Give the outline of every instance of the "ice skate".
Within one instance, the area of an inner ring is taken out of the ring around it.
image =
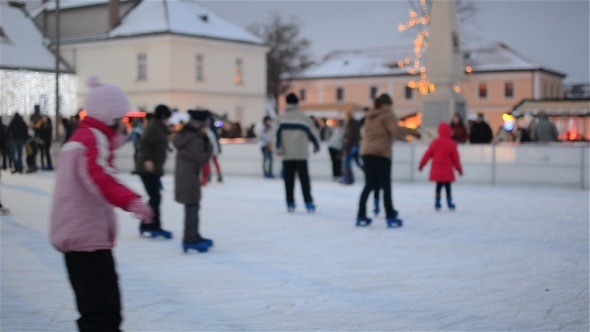
[[[155,238],[159,236],[160,236],[166,239],[171,239],[172,237],[172,233],[168,231],[161,229],[153,229],[140,226],[139,233],[140,231],[140,236],[144,237],[148,237]]]
[[[452,201],[452,198],[448,197],[447,198],[447,204],[448,208],[452,211],[454,211],[456,206],[455,205]]]
[[[199,243],[201,242],[205,243],[208,247],[213,247],[214,245],[214,241],[211,239],[204,238],[200,238]]]
[[[438,211],[441,209],[441,199],[440,197],[436,197],[435,200],[435,210]]]
[[[6,208],[2,207],[0,207],[0,215],[10,215],[10,210]]]
[[[210,246],[204,241],[199,241],[201,242],[189,243],[182,243],[182,247],[185,254],[186,253],[191,249],[195,250],[201,253],[207,252]]]
[[[369,226],[371,224],[372,220],[366,217],[358,217],[356,222],[356,226],[363,227]]]
[[[295,204],[293,203],[287,203],[287,208],[289,213],[291,213],[295,211]]]
[[[305,203],[308,213],[312,213],[315,212],[316,207],[314,203],[312,202],[307,202]]]
[[[375,216],[377,216],[379,214],[380,210],[379,203],[379,199],[374,199],[374,207],[373,211]]]
[[[400,219],[394,218],[387,218],[386,220],[387,224],[387,227],[392,228],[402,227],[403,223],[404,222]]]

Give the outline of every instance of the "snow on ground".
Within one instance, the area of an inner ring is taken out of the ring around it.
[[[405,223],[403,228],[387,229],[381,216],[369,228],[356,228],[354,222],[361,185],[345,186],[326,181],[313,181],[312,188],[318,207],[316,214],[304,213],[299,192],[297,213],[288,214],[285,208],[282,181],[228,176],[223,184],[213,183],[204,188],[201,214],[203,234],[215,240],[215,247],[207,254],[183,254],[180,246],[183,212],[182,206],[173,202],[173,178],[164,177],[163,225],[175,234],[174,240],[153,240],[138,237],[138,223],[126,212],[119,212],[119,236],[115,254],[122,292],[124,311],[123,329],[127,331],[372,331],[376,330],[513,331],[589,331],[589,202],[588,191],[545,187],[498,187],[455,184],[453,188],[458,211],[433,211],[433,184],[394,183],[395,205]],[[75,331],[75,320],[78,316],[62,257],[48,242],[48,216],[54,182],[53,174],[13,175],[3,173],[1,187],[2,204],[12,209],[12,216],[1,216],[1,331]],[[122,174],[121,179],[139,192],[144,193],[138,177]]]

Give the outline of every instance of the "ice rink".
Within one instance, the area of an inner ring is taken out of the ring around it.
[[[282,180],[227,176],[223,184],[213,183],[204,188],[201,213],[203,235],[215,239],[215,246],[208,254],[182,253],[180,244],[183,224],[183,207],[173,201],[173,178],[169,174],[164,179],[163,226],[175,233],[172,241],[139,238],[137,221],[128,213],[119,210],[119,237],[114,251],[122,293],[124,322],[122,328],[127,331],[538,331],[589,331],[589,192],[574,188],[469,185],[458,182],[452,186],[457,210],[451,213],[444,207],[439,213],[433,210],[434,184],[394,183],[394,204],[404,222],[404,228],[387,229],[382,214],[368,228],[356,228],[354,224],[361,184],[345,186],[329,181],[312,181],[312,190],[317,206],[316,214],[305,213],[298,190],[296,213],[286,213]],[[52,248],[48,239],[48,217],[54,183],[53,173],[14,175],[3,172],[0,186],[2,202],[13,214],[1,217],[1,331],[73,331],[78,315],[61,254]],[[138,177],[123,173],[119,178],[146,197]]]

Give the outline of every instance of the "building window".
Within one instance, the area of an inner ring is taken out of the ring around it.
[[[512,82],[505,82],[504,85],[504,94],[505,98],[513,98],[514,96],[514,83]]]
[[[406,86],[405,89],[405,98],[406,100],[410,100],[413,99],[413,89],[410,87]]]
[[[137,80],[147,80],[147,54],[145,53],[139,53],[137,57]]]
[[[344,100],[344,89],[342,88],[337,88],[336,91],[336,101],[338,101],[340,102]]]
[[[235,68],[234,83],[237,84],[242,84],[243,82],[243,63],[241,59],[239,58],[237,58],[235,64]]]
[[[203,55],[201,54],[197,54],[195,60],[195,64],[196,76],[195,76],[197,81],[204,81],[203,68]]]
[[[371,86],[370,89],[369,93],[370,95],[370,99],[372,100],[376,98],[377,97],[377,93],[378,89],[376,86]]]
[[[306,99],[306,90],[304,89],[300,89],[299,93],[300,95],[300,99],[301,101],[305,101]]]
[[[479,90],[478,88],[479,93],[479,97],[480,99],[484,99],[487,98],[488,94],[488,87],[487,83],[480,83],[479,86]]]

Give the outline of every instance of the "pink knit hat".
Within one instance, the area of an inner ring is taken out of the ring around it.
[[[85,99],[85,108],[87,112],[87,115],[103,122],[109,125],[113,124],[113,120],[123,117],[128,112],[129,106],[127,98],[123,91],[119,88],[113,85],[100,83],[98,76],[91,76],[87,81],[88,86],[90,89]]]

